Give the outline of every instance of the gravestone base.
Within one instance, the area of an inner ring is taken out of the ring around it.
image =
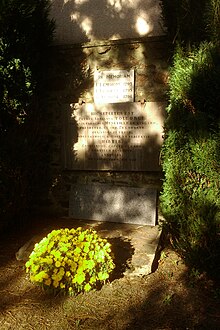
[[[155,271],[155,262],[158,258],[157,252],[160,245],[161,227],[157,225],[156,226],[140,225],[122,223],[108,222],[74,219],[67,217],[60,218],[57,218],[55,223],[53,218],[52,224],[53,230],[59,224],[59,228],[76,228],[81,227],[84,229],[89,229],[96,230],[98,234],[101,237],[108,240],[112,246],[112,250],[115,260],[120,267],[118,269],[120,277],[125,276],[125,277],[134,278],[137,276],[145,276]],[[46,226],[43,230],[38,228],[37,233],[18,250],[16,254],[16,259],[21,262],[26,262],[28,259],[36,243],[40,242],[51,230],[51,224]]]
[[[69,205],[69,214],[70,218],[79,219],[100,221],[135,224],[155,226],[157,214],[157,190],[153,188],[139,187],[118,186],[110,184],[101,184],[97,183],[95,184],[75,184],[71,186]]]
[[[147,226],[140,226],[136,228],[131,236],[131,241],[134,248],[134,253],[129,264],[129,267],[125,270],[124,275],[132,278],[136,276],[144,276],[148,275],[156,270],[154,265],[158,258],[157,253],[160,239],[161,235],[161,228],[157,225],[153,227]]]

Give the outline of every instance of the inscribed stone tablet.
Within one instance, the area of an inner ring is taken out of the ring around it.
[[[134,70],[116,70],[100,71],[96,70],[94,74],[94,103],[111,103],[130,102],[134,102]]]
[[[106,170],[129,171],[157,171],[161,170],[159,163],[160,150],[163,140],[163,131],[165,107],[165,102],[148,102],[144,104],[138,102],[134,103],[127,103],[105,104],[102,105],[92,104],[75,105],[74,109],[69,114],[69,120],[65,128],[64,143],[64,165],[66,169],[81,170]]]
[[[71,189],[69,205],[69,216],[76,219],[81,219],[102,221],[124,223],[148,225],[154,226],[156,221],[156,205],[157,193],[155,189],[119,186],[115,186],[108,184],[100,184],[95,184],[86,185],[80,184],[72,185]]]

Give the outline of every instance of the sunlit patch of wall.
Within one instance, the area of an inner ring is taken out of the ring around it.
[[[161,9],[159,0],[86,0],[51,0],[51,16],[55,19],[56,23],[55,44],[70,44],[94,41],[95,40],[115,40],[122,39],[165,35],[165,30],[161,16]]]

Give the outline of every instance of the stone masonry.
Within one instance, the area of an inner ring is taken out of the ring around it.
[[[64,151],[63,138],[65,132],[65,128],[63,124],[63,117],[66,106],[69,106],[74,103],[94,103],[93,92],[94,83],[93,78],[94,70],[98,69],[103,70],[113,70],[122,69],[127,70],[134,69],[135,73],[135,102],[156,101],[166,101],[167,86],[168,78],[168,66],[170,45],[165,37],[152,37],[150,38],[133,40],[129,39],[125,40],[105,41],[94,42],[64,46],[53,46],[51,50],[51,65],[49,69],[49,75],[47,78],[47,83],[49,90],[49,96],[46,108],[46,117],[48,121],[47,138],[50,142],[49,149],[50,160],[48,165],[50,176],[50,185],[47,198],[42,196],[43,201],[38,201],[37,210],[41,204],[41,211],[59,214],[64,216],[68,214],[69,200],[69,193],[72,184],[77,183],[81,184],[94,183],[111,183],[115,185],[142,187],[153,187],[159,190],[161,186],[162,172],[140,172],[136,173],[132,172],[92,171],[69,171],[64,169],[63,164]]]

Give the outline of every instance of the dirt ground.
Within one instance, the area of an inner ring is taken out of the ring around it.
[[[128,246],[128,242],[124,242],[122,237],[120,244],[127,245],[127,252],[126,256],[119,253],[116,254],[116,271],[109,282],[98,291],[88,292],[74,297],[48,296],[38,287],[30,283],[24,269],[25,261],[15,259],[15,254],[22,245],[35,235],[40,233],[43,235],[53,229],[72,226],[63,219],[36,219],[30,221],[29,230],[24,230],[21,226],[15,230],[2,234],[0,238],[0,330],[8,329],[61,330],[75,329],[88,330],[117,330],[139,330],[150,329],[154,330],[177,329],[220,329],[220,288],[203,274],[189,272],[181,259],[170,247],[165,247],[157,256],[156,267],[150,275],[130,277],[122,274],[129,266],[129,260],[133,252],[132,246]],[[118,245],[112,249],[120,250],[120,245]]]

